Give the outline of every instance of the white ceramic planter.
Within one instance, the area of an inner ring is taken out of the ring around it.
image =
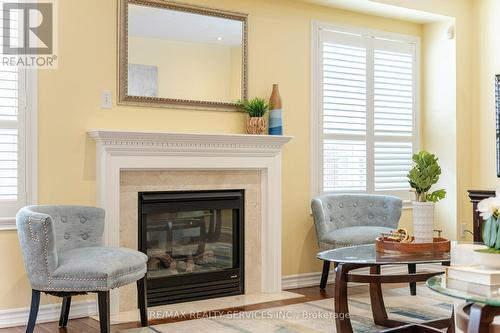
[[[430,202],[419,202],[413,201],[413,228],[415,240],[416,243],[428,243],[433,242],[434,218],[434,203]]]
[[[490,253],[478,252],[476,249],[474,252],[474,264],[484,269],[495,270],[500,270],[500,254],[494,253]]]

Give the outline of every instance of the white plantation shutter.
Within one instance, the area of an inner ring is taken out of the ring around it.
[[[25,79],[25,75],[24,71],[17,67],[0,65],[0,218],[13,217],[21,206],[26,203],[25,174],[25,110],[26,106]],[[4,10],[0,11],[0,21],[2,25],[9,24],[11,37],[10,41],[12,45],[18,45],[19,19],[12,12],[9,22],[4,17]],[[0,51],[3,46],[3,30],[0,28]],[[3,3],[12,1],[0,0],[0,5],[3,9]]]
[[[378,38],[371,35],[341,31],[320,30],[319,43],[320,98],[318,105],[320,116],[319,154],[321,159],[320,184],[320,192],[346,192],[392,194],[409,199],[409,186],[406,176],[412,164],[411,159],[415,147],[416,79],[416,43],[403,40],[393,40]]]

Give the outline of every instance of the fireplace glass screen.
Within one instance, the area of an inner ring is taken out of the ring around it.
[[[185,301],[240,294],[243,293],[243,202],[244,191],[240,190],[220,191],[151,192],[139,192],[139,249],[148,255],[147,288],[148,305],[159,305]]]
[[[207,210],[159,213],[147,214],[147,237],[148,277],[164,277],[178,275],[230,269],[234,267],[234,247],[233,242],[235,234],[233,224],[235,213],[233,209],[215,209]]]

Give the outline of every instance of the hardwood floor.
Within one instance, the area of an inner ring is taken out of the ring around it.
[[[277,307],[329,298],[333,298],[333,285],[328,285],[325,291],[320,290],[318,286],[290,290],[288,291],[303,295],[303,297],[249,305],[236,308],[220,309],[217,313],[259,310],[268,308]],[[56,332],[63,333],[99,333],[99,322],[90,318],[82,318],[69,320],[68,325],[66,329],[62,329],[58,327],[58,321],[48,323],[36,324],[35,333],[52,333]],[[155,325],[165,323],[175,322],[193,319],[188,317],[172,318],[158,320],[150,320],[148,324]],[[139,321],[136,323],[131,323],[115,325],[112,326],[112,332],[123,329],[140,327]],[[0,329],[0,333],[25,333],[25,326]],[[352,294],[367,292],[368,286],[356,286],[349,289],[349,293]],[[204,313],[201,313],[196,316],[199,317]]]

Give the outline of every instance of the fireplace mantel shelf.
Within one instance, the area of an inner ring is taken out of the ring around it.
[[[293,137],[287,136],[256,135],[236,134],[200,134],[157,132],[108,130],[97,129],[88,131],[89,136],[99,143],[106,149],[121,148],[119,149],[136,148],[148,149],[168,148],[176,150],[182,150],[186,149],[193,150],[255,150],[278,153],[286,143],[290,141]]]

